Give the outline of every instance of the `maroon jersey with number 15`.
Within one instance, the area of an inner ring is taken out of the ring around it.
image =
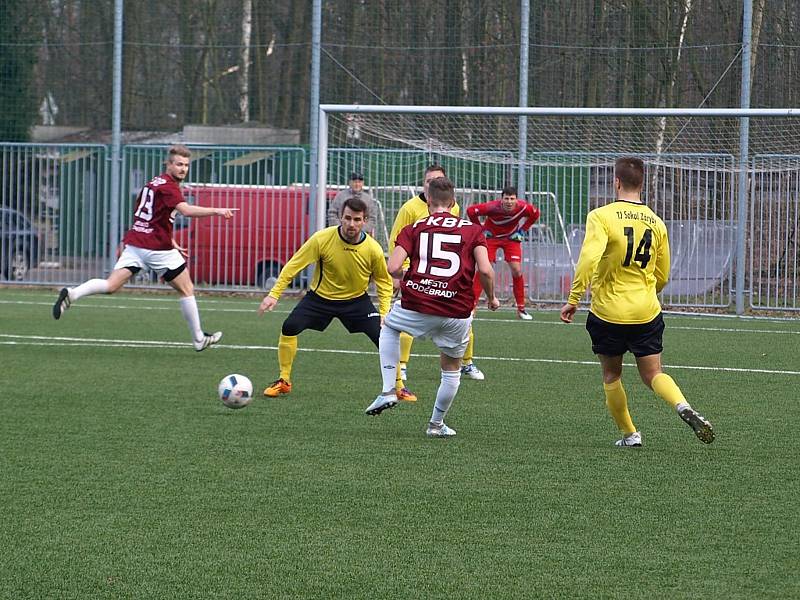
[[[452,215],[448,212],[439,212],[402,229],[397,238],[396,245],[403,247],[409,255],[410,265],[401,284],[401,306],[406,309],[428,314],[456,318],[466,318],[470,316],[474,305],[473,281],[476,269],[473,250],[478,246],[486,246],[486,241],[480,226]]]
[[[150,181],[140,192],[134,211],[134,223],[122,239],[125,244],[149,250],[169,250],[173,249],[172,240],[172,226],[174,219],[175,207],[181,202],[185,201],[178,184],[169,174],[163,173]]]

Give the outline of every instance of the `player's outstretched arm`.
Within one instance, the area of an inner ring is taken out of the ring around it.
[[[181,202],[176,205],[176,210],[186,217],[195,218],[199,218],[213,216],[221,216],[229,220],[239,208],[227,208],[207,207],[192,205],[186,202]]]

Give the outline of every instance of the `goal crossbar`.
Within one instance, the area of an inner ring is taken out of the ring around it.
[[[800,117],[800,108],[752,108],[748,109],[736,108],[594,108],[572,107],[493,107],[386,105],[332,104],[320,104],[320,114],[331,113],[386,113],[486,115],[523,116],[587,116],[692,117],[719,117],[734,118],[757,117]]]

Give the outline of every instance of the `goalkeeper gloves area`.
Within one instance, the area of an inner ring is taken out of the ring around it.
[[[524,232],[518,229],[509,236],[510,241],[515,241],[520,242],[524,240]]]

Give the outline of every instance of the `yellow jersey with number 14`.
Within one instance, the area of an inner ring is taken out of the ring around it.
[[[568,302],[577,305],[587,287],[591,285],[591,312],[604,321],[619,324],[638,324],[650,322],[662,311],[657,295],[669,280],[670,256],[667,231],[663,221],[648,207],[642,203],[618,200],[590,212],[587,218],[586,234],[576,268]]]

